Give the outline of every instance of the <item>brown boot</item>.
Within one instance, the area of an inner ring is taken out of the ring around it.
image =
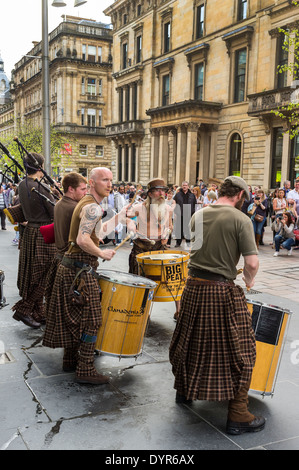
[[[94,366],[94,351],[95,343],[91,342],[81,342],[79,349],[78,360],[76,370],[76,375],[75,380],[79,383],[100,385],[101,384],[109,383],[109,377],[103,375],[98,373]]]
[[[249,412],[248,407],[248,395],[249,386],[244,386],[240,388],[240,389],[233,399],[229,401],[228,410],[228,414],[226,428],[226,432],[229,434],[235,434],[233,435],[241,434],[247,432],[255,432],[259,431],[263,429],[265,425],[265,419],[261,416],[255,416]]]

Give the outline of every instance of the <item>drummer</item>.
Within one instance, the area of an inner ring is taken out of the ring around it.
[[[134,274],[138,274],[138,268],[137,255],[149,251],[154,251],[167,250],[167,243],[169,236],[173,229],[172,220],[172,216],[173,212],[170,206],[166,203],[165,194],[168,189],[163,178],[156,178],[148,182],[147,191],[147,196],[145,201],[132,206],[127,212],[127,217],[136,217],[137,226],[136,237],[133,241],[133,247],[129,256],[129,273]],[[175,320],[178,316],[180,301],[176,301],[176,307]]]
[[[72,217],[69,235],[69,247],[58,268],[47,311],[47,322],[43,345],[53,348],[64,347],[63,370],[76,371],[76,382],[100,385],[108,382],[108,377],[99,373],[94,366],[94,353],[97,334],[102,321],[101,308],[101,297],[97,273],[98,259],[111,260],[115,254],[115,250],[99,248],[99,241],[103,233],[110,233],[112,224],[117,225],[118,223],[127,224],[128,230],[135,230],[135,225],[130,219],[126,219],[126,208],[103,225],[101,221],[103,210],[100,204],[104,198],[109,195],[112,185],[112,172],[106,168],[99,167],[91,171],[89,181],[89,192],[77,204]]]

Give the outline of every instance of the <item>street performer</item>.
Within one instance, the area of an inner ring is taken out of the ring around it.
[[[73,212],[77,204],[87,192],[87,181],[85,177],[76,172],[70,172],[64,176],[62,180],[63,196],[56,204],[54,208],[54,231],[55,245],[57,251],[50,268],[47,274],[45,291],[46,309],[47,311],[47,304],[53,287],[57,269],[59,264],[68,248],[69,231]]]
[[[25,227],[20,244],[19,260],[17,284],[21,298],[12,308],[14,312],[13,318],[33,328],[39,328],[45,321],[45,315],[43,302],[46,276],[55,254],[55,244],[45,244],[44,240],[40,231],[40,226],[49,224],[53,222],[54,202],[54,198],[38,181],[44,176],[38,165],[42,168],[44,161],[44,157],[37,153],[32,153],[35,160],[34,162],[29,155],[24,158],[24,165],[26,169],[26,177],[20,182],[18,187],[19,199],[25,218],[28,222]]]
[[[146,200],[130,207],[127,212],[128,217],[136,218],[137,224],[137,236],[133,241],[133,246],[129,258],[129,272],[132,274],[138,274],[138,265],[136,255],[149,251],[157,251],[166,249],[166,246],[170,231],[172,230],[172,213],[169,205],[166,204],[165,197],[165,191],[168,189],[163,179],[155,178],[148,183]]]
[[[147,196],[145,201],[132,206],[128,209],[127,213],[128,217],[136,217],[137,225],[137,236],[133,241],[133,247],[129,256],[129,273],[134,274],[138,274],[138,268],[137,255],[149,251],[154,251],[167,250],[167,242],[173,228],[172,221],[173,210],[171,206],[166,203],[165,194],[168,189],[163,178],[155,178],[148,182],[147,191]],[[176,307],[174,318],[177,319],[180,307],[180,301],[175,301]]]
[[[98,265],[98,258],[105,260],[111,260],[116,252],[111,249],[100,249],[99,244],[101,238],[112,232],[118,223],[127,224],[128,230],[135,230],[135,224],[126,217],[126,208],[102,225],[103,210],[100,204],[104,198],[109,196],[112,185],[112,172],[106,168],[95,168],[90,172],[89,191],[78,203],[73,213],[69,236],[69,248],[58,267],[47,313],[47,322],[43,341],[43,345],[52,348],[62,347],[64,350],[63,369],[76,370],[76,381],[80,383],[103,384],[109,381],[108,377],[98,373],[94,365],[94,349],[98,330],[102,323],[101,304],[101,294],[96,270]]]
[[[253,230],[249,218],[240,210],[245,199],[250,197],[246,182],[238,176],[228,176],[220,187],[217,202],[195,213],[191,219],[192,243],[189,267],[189,276],[182,296],[180,314],[170,346],[170,360],[175,380],[174,387],[177,391],[176,402],[190,404],[192,400],[229,401],[226,431],[230,434],[259,431],[265,426],[265,418],[254,415],[248,411],[248,395],[256,354],[255,340],[251,316],[248,310],[245,296],[242,288],[234,284],[237,273],[236,266],[242,254],[244,258],[243,279],[248,289],[253,287],[259,264]]]

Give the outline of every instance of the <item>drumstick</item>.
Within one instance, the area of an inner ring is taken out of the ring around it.
[[[123,240],[122,241],[119,245],[115,247],[114,251],[116,251],[126,242],[133,236],[134,236],[134,233],[129,233],[131,234],[127,235],[127,237]],[[103,259],[102,262],[103,262],[107,261]]]

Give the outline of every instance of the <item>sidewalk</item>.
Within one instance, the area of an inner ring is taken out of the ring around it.
[[[81,385],[74,382],[74,374],[62,372],[62,349],[52,350],[42,346],[43,329],[33,330],[12,319],[11,307],[19,299],[16,284],[18,264],[18,249],[10,244],[14,236],[14,229],[8,221],[6,231],[0,231],[0,268],[5,272],[4,291],[8,304],[0,310],[0,384],[0,450],[103,450],[108,453],[120,451],[146,450],[155,451],[161,455],[167,451],[184,451],[189,454],[197,450],[246,450],[250,449],[289,450],[299,449],[299,408],[298,404],[299,382],[299,327],[298,310],[299,250],[293,251],[291,258],[283,254],[275,259],[270,244],[272,235],[268,230],[264,239],[265,245],[260,248],[260,268],[254,289],[246,295],[248,299],[278,306],[293,311],[274,395],[263,397],[250,391],[250,409],[252,413],[264,415],[267,419],[265,430],[257,433],[232,436],[225,434],[227,403],[195,401],[191,406],[176,404],[172,373],[168,358],[168,350],[175,324],[173,317],[175,309],[173,302],[153,303],[151,318],[145,339],[143,354],[136,359],[120,359],[109,356],[96,356],[96,368],[111,377],[111,383],[101,386]],[[131,245],[127,244],[117,252],[112,261],[105,264],[105,269],[128,272],[128,257]],[[240,275],[237,281],[243,287]]]

